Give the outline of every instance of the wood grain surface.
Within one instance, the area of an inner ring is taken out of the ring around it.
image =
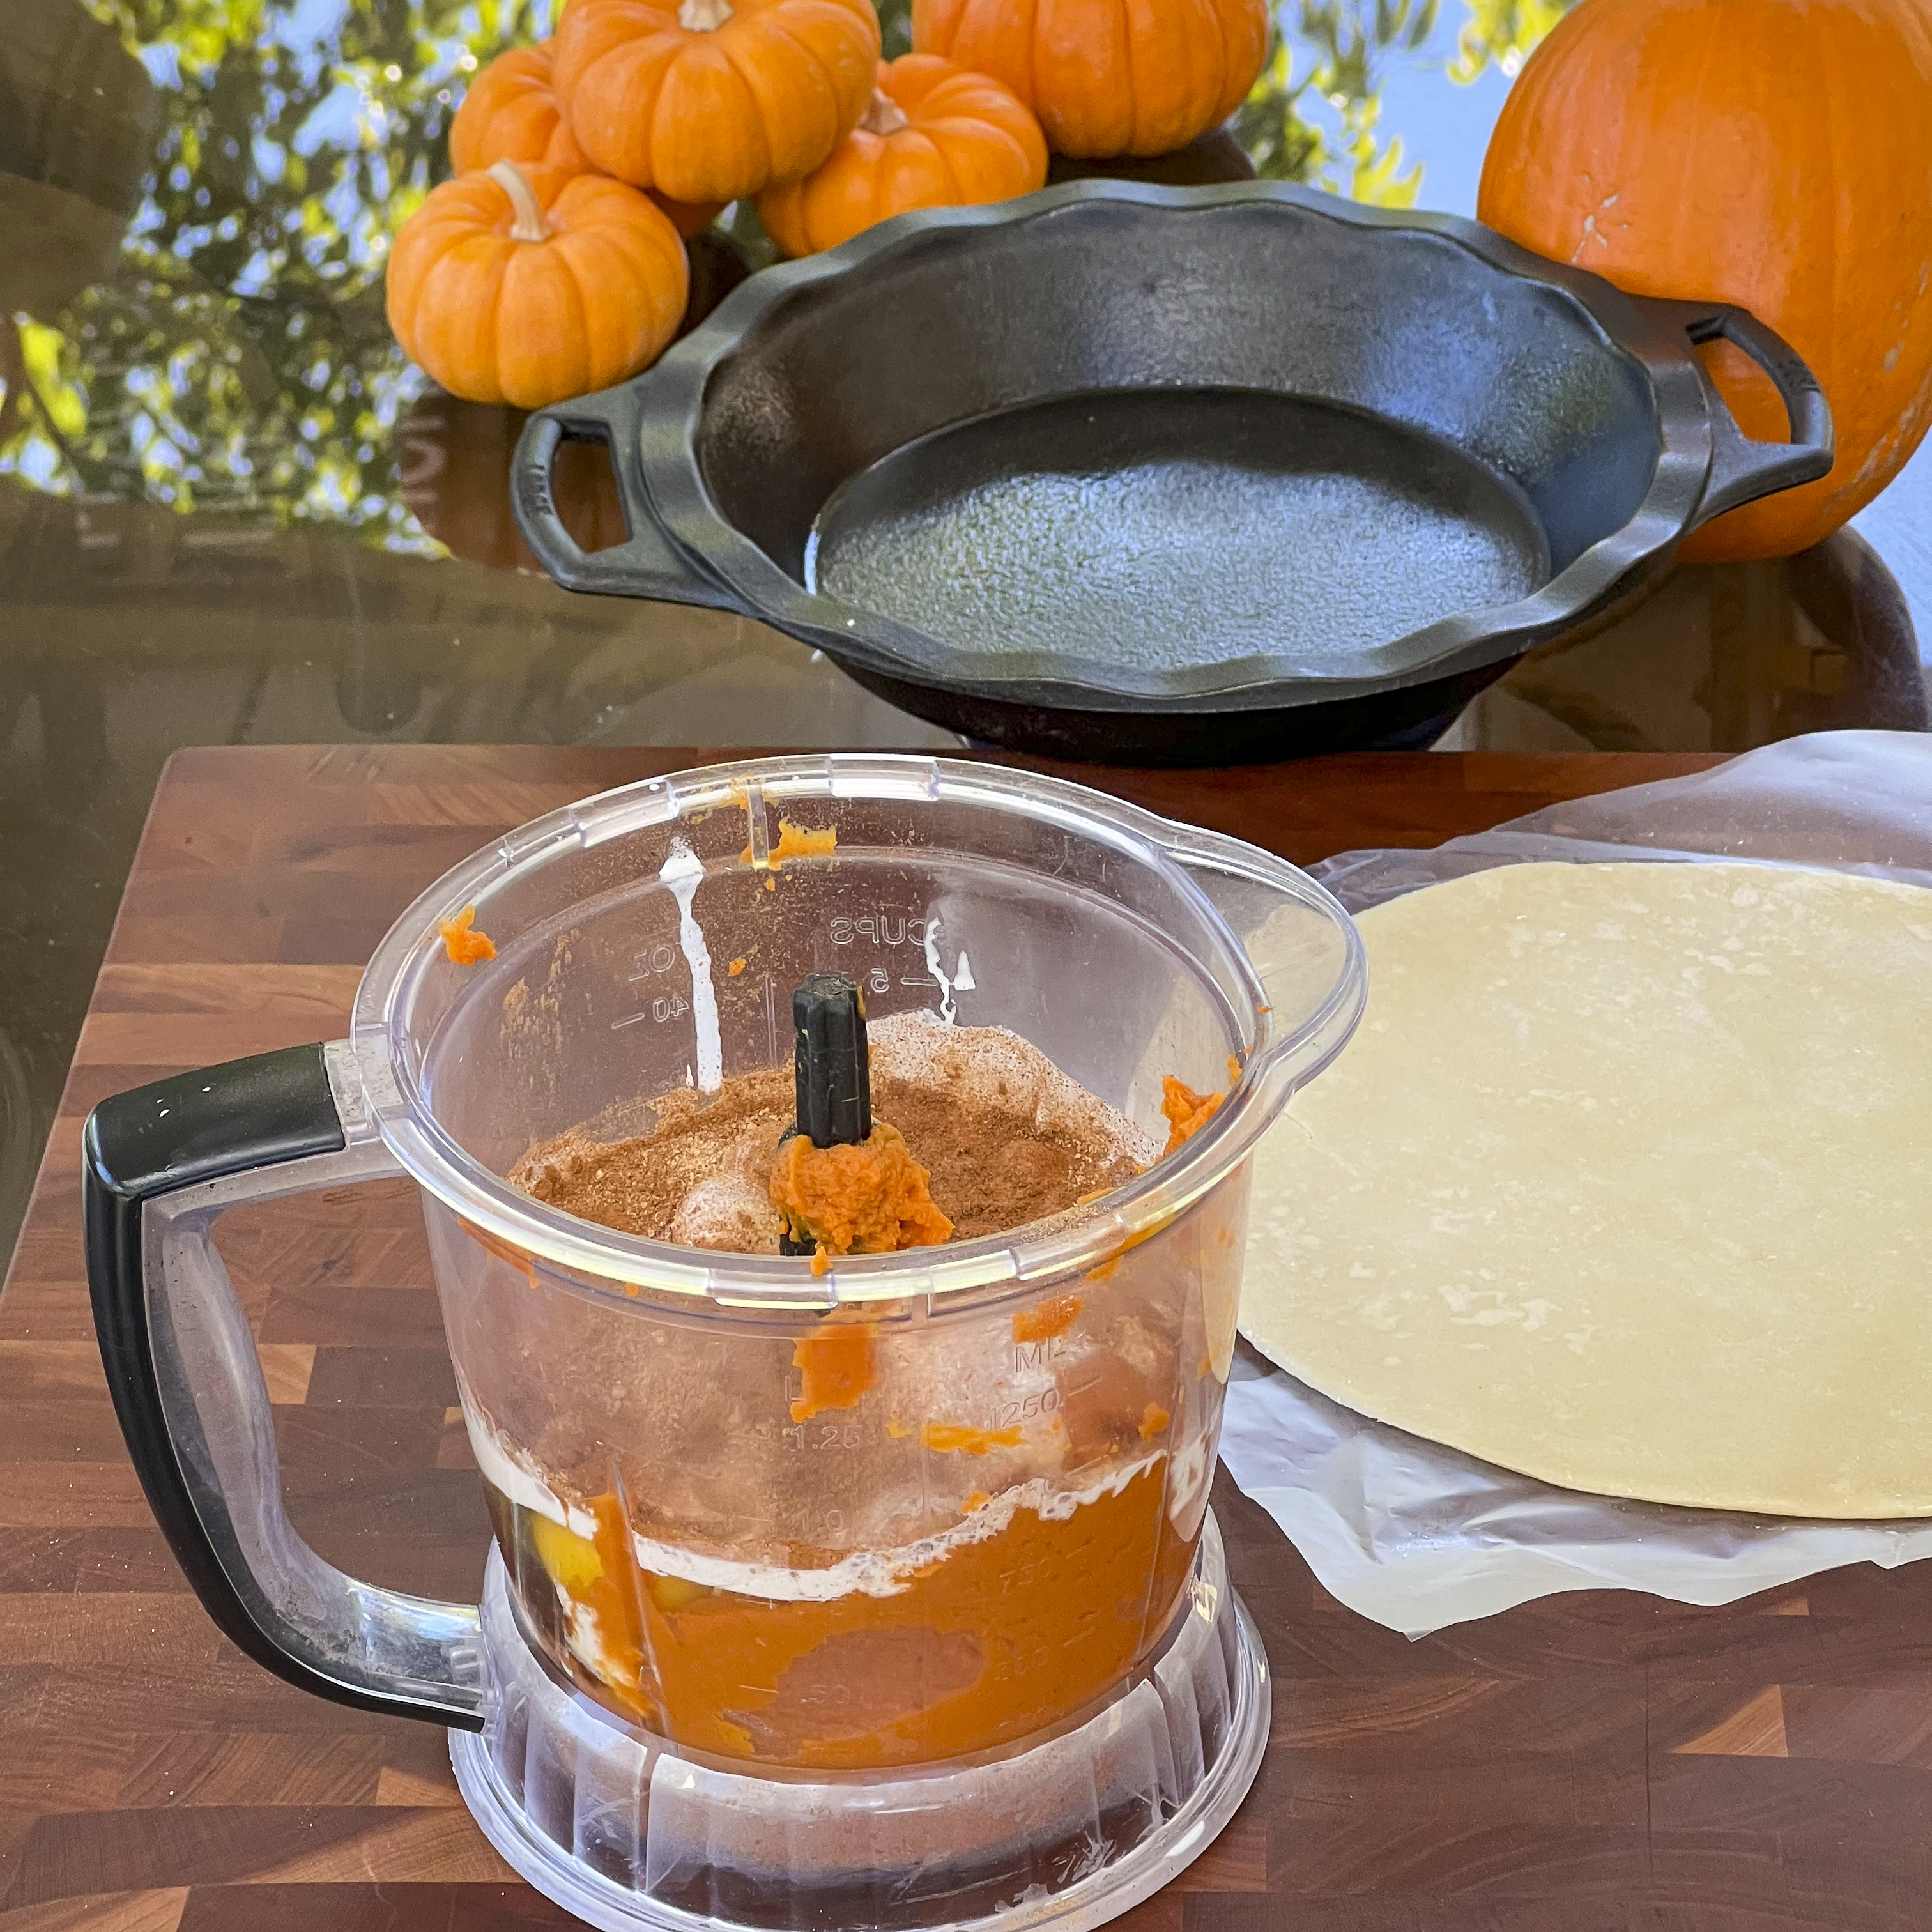
[[[699,752],[416,748],[194,750],[176,756],[158,791],[0,1312],[0,1932],[464,1931],[573,1924],[503,1868],[460,1807],[440,1730],[316,1702],[266,1675],[220,1640],[176,1573],[132,1475],[107,1400],[88,1313],[78,1225],[80,1130],[95,1100],[169,1070],[339,1034],[362,962],[399,909],[446,867],[511,826],[597,788],[704,760]],[[1329,1600],[1282,1535],[1223,1480],[1216,1495],[1235,1580],[1262,1628],[1276,1682],[1274,1736],[1254,1793],[1221,1839],[1172,1887],[1120,1923],[1154,1932],[1888,1932],[1932,1926],[1932,1568],[1846,1570],[1714,1611],[1615,1592],[1563,1594],[1412,1644]],[[449,1597],[475,1592],[488,1532],[455,1400],[415,1198],[388,1182],[245,1210],[224,1223],[223,1246],[261,1345],[296,1526],[330,1559],[384,1582]],[[1529,758],[1425,755],[1328,760],[1263,772],[1090,775],[1138,802],[1247,836],[1303,862],[1353,845],[1432,843],[1561,799],[1696,769],[1710,760],[1610,754]]]

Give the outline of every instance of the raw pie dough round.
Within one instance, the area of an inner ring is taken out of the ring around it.
[[[1932,892],[1862,877],[1742,865],[1635,862],[1509,866],[1418,891],[1360,916],[1371,982],[1363,1027],[1334,1067],[1298,1096],[1257,1152],[1242,1330],[1264,1353],[1329,1396],[1389,1424],[1561,1486],[1665,1502],[1830,1518],[1932,1514]]]

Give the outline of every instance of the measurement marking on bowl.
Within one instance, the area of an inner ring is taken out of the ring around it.
[[[649,1018],[660,1024],[681,1018],[692,1010],[690,1003],[680,993],[658,996],[644,1009],[611,1023],[610,1030],[617,1030]]]
[[[668,944],[661,942],[647,950],[641,949],[632,957],[640,970],[628,976],[627,983],[635,984],[650,977],[669,972],[677,962],[678,952]]]

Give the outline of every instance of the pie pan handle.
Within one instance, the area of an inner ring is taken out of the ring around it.
[[[526,422],[512,461],[512,500],[517,523],[532,551],[554,580],[571,590],[640,597],[719,609],[736,609],[731,595],[688,564],[658,520],[644,476],[639,442],[642,415],[629,385],[541,409]],[[627,532],[625,543],[586,553],[572,537],[556,508],[553,479],[556,456],[562,442],[572,440],[600,442],[608,452]]]
[[[177,1561],[216,1624],[254,1660],[300,1688],[350,1706],[480,1731],[486,1715],[478,1610],[376,1588],[328,1564],[298,1535],[284,1510],[271,1398],[248,1325],[212,1236],[220,1214],[238,1204],[400,1173],[380,1138],[345,1133],[324,1047],[310,1045],[182,1074],[104,1100],[89,1116],[84,1134],[83,1202],[86,1255],[95,1324],[110,1390],[137,1474]]]
[[[1786,412],[1790,442],[1760,442],[1745,436],[1715,384],[1700,370],[1709,407],[1713,440],[1712,461],[1701,500],[1688,527],[1694,530],[1718,516],[1766,496],[1820,478],[1829,472],[1835,454],[1832,412],[1818,380],[1797,352],[1770,327],[1736,304],[1650,299],[1642,304],[1668,328],[1682,330],[1695,346],[1722,339],[1750,358],[1772,381]]]

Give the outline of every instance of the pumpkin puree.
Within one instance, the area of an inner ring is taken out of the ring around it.
[[[1016,1343],[1036,1343],[1055,1338],[1070,1329],[1084,1307],[1084,1298],[1076,1293],[1045,1299],[1015,1313],[1011,1322],[1012,1337]]]
[[[1211,1120],[1228,1096],[1226,1093],[1198,1094],[1174,1076],[1163,1076],[1162,1112],[1170,1124],[1169,1138],[1162,1150],[1162,1157],[1171,1155]],[[1243,1070],[1239,1059],[1231,1054],[1226,1062],[1230,1091],[1239,1083]]]
[[[475,906],[464,908],[452,919],[439,922],[439,932],[448,958],[452,963],[465,967],[495,958],[496,949],[487,934],[474,928]]]
[[[771,1198],[797,1234],[814,1240],[830,1254],[886,1252],[944,1242],[953,1232],[953,1222],[933,1203],[928,1171],[914,1156],[899,1131],[883,1121],[875,1121],[872,1133],[863,1143],[819,1147],[800,1132],[781,1144],[770,1180]]]
[[[1165,1631],[1194,1552],[1168,1522],[1165,1456],[1057,1520],[1019,1507],[998,1532],[945,1552],[894,1594],[874,1597],[857,1590],[830,1600],[766,1600],[641,1570],[619,1498],[608,1493],[589,1506],[596,1529],[587,1540],[544,1516],[532,1532],[545,1568],[596,1634],[596,1675],[605,1693],[650,1729],[690,1749],[777,1765],[830,1770],[897,1766],[989,1749],[1054,1724],[1108,1691]]]
[[[1225,1094],[1200,1094],[1196,1092],[1175,1076],[1163,1076],[1162,1112],[1170,1124],[1169,1138],[1162,1150],[1163,1157],[1174,1153],[1209,1122],[1226,1097]]]

